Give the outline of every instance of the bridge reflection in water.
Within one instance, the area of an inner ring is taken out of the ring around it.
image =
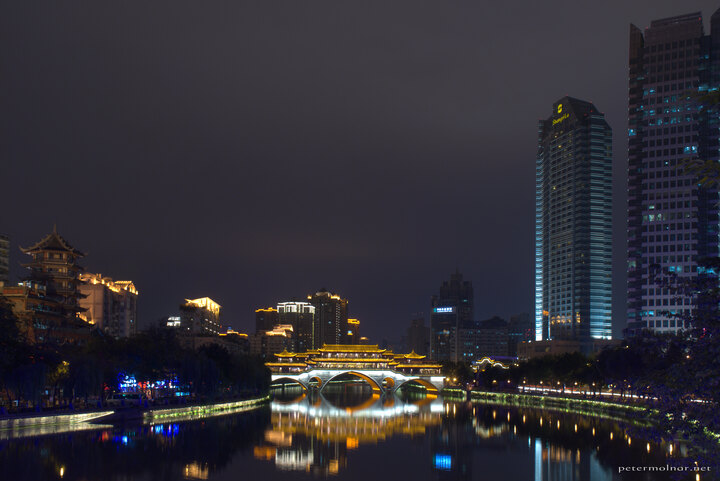
[[[277,469],[303,471],[317,475],[336,474],[347,466],[347,452],[368,444],[376,444],[396,436],[425,437],[428,427],[441,425],[445,407],[442,398],[435,395],[400,396],[396,393],[379,394],[373,389],[370,394],[361,386],[352,384],[338,389],[355,391],[340,405],[335,402],[338,392],[298,391],[298,396],[292,401],[274,400],[271,405],[271,427],[266,430],[263,443],[254,447],[254,458],[274,461]]]
[[[383,465],[386,477],[421,476],[445,480],[469,480],[481,477],[504,479],[528,479],[538,481],[612,481],[617,466],[632,460],[642,465],[666,465],[668,453],[674,453],[667,445],[638,440],[626,423],[571,413],[556,413],[510,406],[506,407],[447,401],[439,397],[417,393],[400,396],[387,392],[381,395],[362,383],[329,386],[321,392],[296,388],[293,396],[285,389],[285,400],[278,398],[271,403],[271,424],[253,450],[255,459],[273,463],[278,470],[304,472],[316,476],[339,475],[342,479],[344,470],[351,471],[355,477],[367,470],[361,460],[375,459],[379,461],[404,453],[402,468]],[[359,449],[366,454],[352,454]],[[670,479],[659,475],[656,479]]]

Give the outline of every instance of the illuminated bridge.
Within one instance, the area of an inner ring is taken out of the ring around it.
[[[409,383],[419,384],[427,389],[428,393],[436,394],[443,389],[444,378],[441,373],[441,365],[428,363],[424,356],[413,353],[407,354],[395,354],[390,350],[379,349],[377,345],[325,345],[321,348],[303,353],[291,353],[284,351],[276,355],[277,361],[265,363],[272,373],[272,381],[277,382],[287,380],[296,382],[306,389],[313,388],[321,390],[330,382],[340,377],[352,376],[365,381],[372,387],[374,393],[392,392]]]

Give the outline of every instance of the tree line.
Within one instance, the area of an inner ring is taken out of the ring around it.
[[[83,402],[91,405],[90,399],[96,400],[117,389],[119,380],[129,374],[139,383],[149,383],[164,379],[175,379],[185,392],[196,398],[213,399],[222,396],[233,396],[267,392],[271,375],[261,359],[244,354],[231,353],[219,344],[208,344],[196,350],[185,347],[174,330],[153,328],[128,338],[116,339],[97,330],[93,331],[89,340],[81,345],[30,344],[22,337],[18,321],[8,301],[0,295],[0,398],[5,409],[61,405]]]

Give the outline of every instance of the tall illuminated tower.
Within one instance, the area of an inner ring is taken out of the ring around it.
[[[697,307],[693,297],[680,295],[657,281],[669,275],[684,279],[715,277],[717,273],[705,271],[700,262],[704,257],[718,256],[718,191],[700,188],[695,177],[684,170],[683,165],[688,159],[718,160],[718,106],[705,105],[697,98],[705,93],[716,90],[720,85],[720,9],[711,17],[711,35],[704,35],[702,15],[698,12],[654,21],[643,31],[634,25],[630,26],[629,60],[628,245],[628,288],[627,333],[632,336],[644,330],[675,332],[687,327],[685,323]]]
[[[612,230],[612,132],[603,115],[591,103],[565,96],[553,105],[552,116],[539,122],[539,138],[536,168],[536,263],[535,340],[569,339],[579,341],[583,347],[589,345],[592,339],[610,339],[612,334],[611,316]]]

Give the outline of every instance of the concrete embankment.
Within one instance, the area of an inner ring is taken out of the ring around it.
[[[624,404],[591,399],[549,396],[519,393],[504,393],[480,391],[471,391],[470,396],[470,401],[480,403],[509,405],[514,407],[569,412],[586,415],[622,419],[631,419],[637,421],[647,421],[652,413],[651,407],[631,404]]]
[[[42,413],[10,416],[0,420],[0,431],[18,431],[26,428],[75,425],[83,423],[96,422],[107,424],[130,421],[142,421],[148,423],[161,422],[166,419],[177,421],[228,414],[256,408],[270,400],[268,395],[262,397],[228,402],[197,404],[184,405],[177,407],[134,406],[122,408],[70,413]]]

